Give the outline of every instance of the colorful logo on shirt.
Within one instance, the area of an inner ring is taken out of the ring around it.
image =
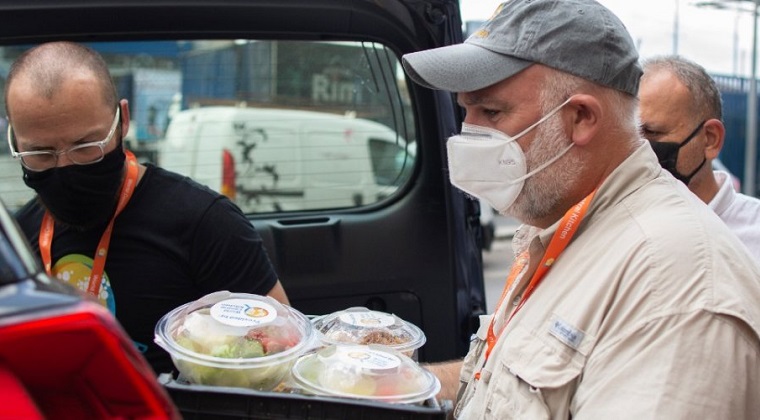
[[[93,264],[93,259],[89,257],[79,254],[70,254],[56,261],[52,269],[52,276],[86,293]],[[104,272],[103,275],[98,299],[102,305],[109,309],[110,312],[115,315],[115,301],[110,284],[108,274]]]

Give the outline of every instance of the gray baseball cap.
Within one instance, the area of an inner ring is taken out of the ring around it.
[[[642,71],[635,45],[623,23],[609,10],[594,0],[513,0],[500,5],[492,17],[463,43],[407,54],[402,57],[404,69],[414,81],[426,87],[454,92],[469,92],[486,87],[513,76],[534,63],[538,63],[629,94],[636,96]]]

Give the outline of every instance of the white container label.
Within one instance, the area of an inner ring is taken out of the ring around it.
[[[346,347],[338,347],[336,355],[342,362],[352,364],[371,371],[379,371],[398,368],[402,361],[394,355],[362,347],[357,347],[350,346]]]
[[[387,327],[392,326],[395,322],[394,316],[379,312],[355,312],[357,313],[347,312],[340,315],[339,318],[342,322],[350,325],[364,328],[369,327]]]
[[[228,325],[238,327],[249,327],[267,324],[276,319],[277,315],[275,308],[265,302],[249,299],[230,299],[218,302],[211,307],[210,312],[211,316],[219,322]]]

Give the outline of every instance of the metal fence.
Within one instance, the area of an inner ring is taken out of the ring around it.
[[[744,182],[745,152],[745,146],[748,93],[750,89],[750,79],[741,77],[720,75],[712,75],[721,92],[723,103],[723,121],[726,128],[726,138],[720,156],[721,160],[731,172]],[[760,185],[757,178],[754,185]],[[755,197],[759,191],[755,191]],[[755,166],[760,168],[759,163]],[[756,144],[759,139],[755,139]]]

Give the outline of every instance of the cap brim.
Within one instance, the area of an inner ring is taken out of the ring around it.
[[[408,75],[417,83],[430,88],[454,92],[468,92],[481,89],[513,76],[534,63],[503,54],[496,53],[480,46],[464,43],[406,54],[402,58],[403,66]]]

